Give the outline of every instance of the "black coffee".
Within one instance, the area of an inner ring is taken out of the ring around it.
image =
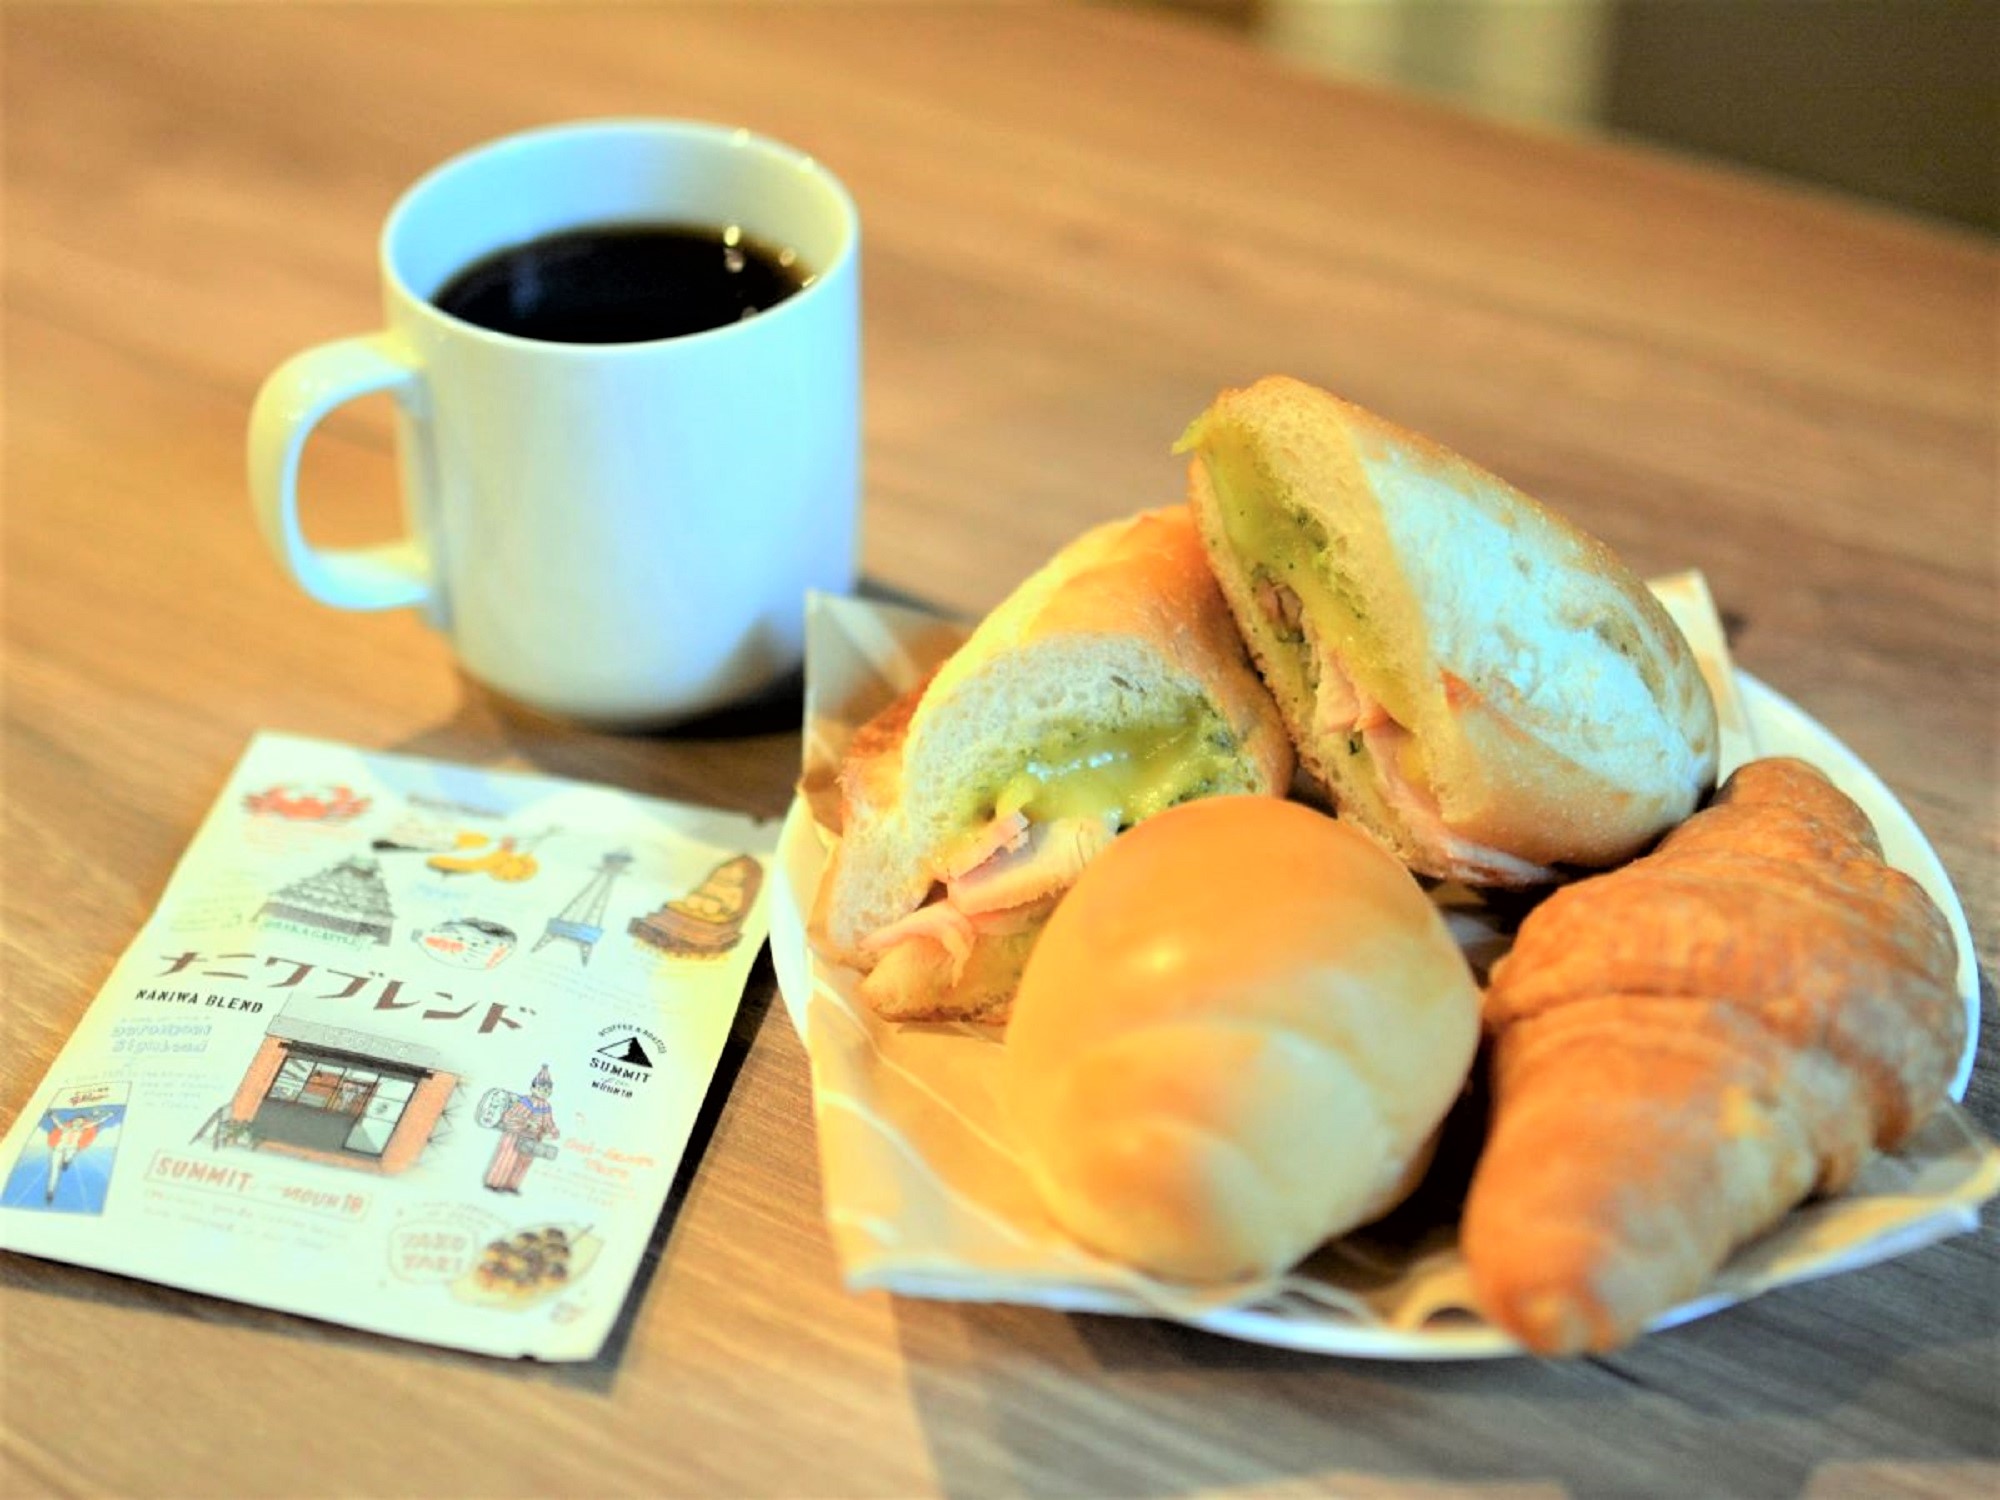
[[[775,306],[807,284],[812,275],[791,250],[771,247],[735,230],[676,225],[632,224],[591,227],[553,234],[482,258],[454,275],[432,301],[446,313],[489,330],[541,341],[587,344],[638,342],[697,333],[735,323]]]

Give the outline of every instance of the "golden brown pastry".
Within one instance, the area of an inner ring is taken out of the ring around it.
[[[1731,1251],[1812,1194],[1841,1191],[1873,1150],[1895,1148],[1942,1102],[1966,1035],[1952,936],[1939,910],[1915,881],[1884,864],[1866,814],[1809,765],[1773,758],[1741,767],[1706,808],[1638,862],[1559,891],[1525,920],[1511,953],[1496,966],[1484,1007],[1494,1067],[1494,1116],[1461,1223],[1462,1247],[1484,1312],[1538,1354],[1601,1352],[1623,1343],[1706,1284]]]
[[[1176,1281],[1217,1284],[1276,1275],[1325,1240],[1384,1214],[1412,1190],[1430,1159],[1434,1135],[1470,1071],[1479,1038],[1479,994],[1471,973],[1442,916],[1403,865],[1357,829],[1294,802],[1234,795],[1175,807],[1121,837],[1079,877],[1029,960],[1007,1035],[1001,1090],[1024,1164],[1052,1218],[1095,1252]]]

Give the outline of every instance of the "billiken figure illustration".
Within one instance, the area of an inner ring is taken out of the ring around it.
[[[553,1148],[545,1144],[560,1138],[549,1099],[554,1087],[547,1065],[543,1064],[534,1078],[528,1095],[514,1095],[497,1122],[501,1137],[484,1180],[484,1186],[493,1191],[517,1193],[532,1160],[539,1155],[553,1155]]]

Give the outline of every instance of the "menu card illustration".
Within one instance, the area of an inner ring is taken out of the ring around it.
[[[541,776],[488,772],[273,734],[252,741],[147,921],[0,1145],[0,1246],[391,1334],[494,1355],[590,1359],[614,1322],[671,1184],[766,927],[763,872],[777,828],[745,817]]]

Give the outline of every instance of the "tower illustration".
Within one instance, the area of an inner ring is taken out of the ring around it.
[[[597,869],[586,883],[555,916],[548,919],[543,933],[534,946],[534,952],[557,938],[577,945],[582,963],[587,964],[596,943],[602,936],[604,914],[613,884],[631,863],[633,857],[625,851],[616,851],[603,856]]]

